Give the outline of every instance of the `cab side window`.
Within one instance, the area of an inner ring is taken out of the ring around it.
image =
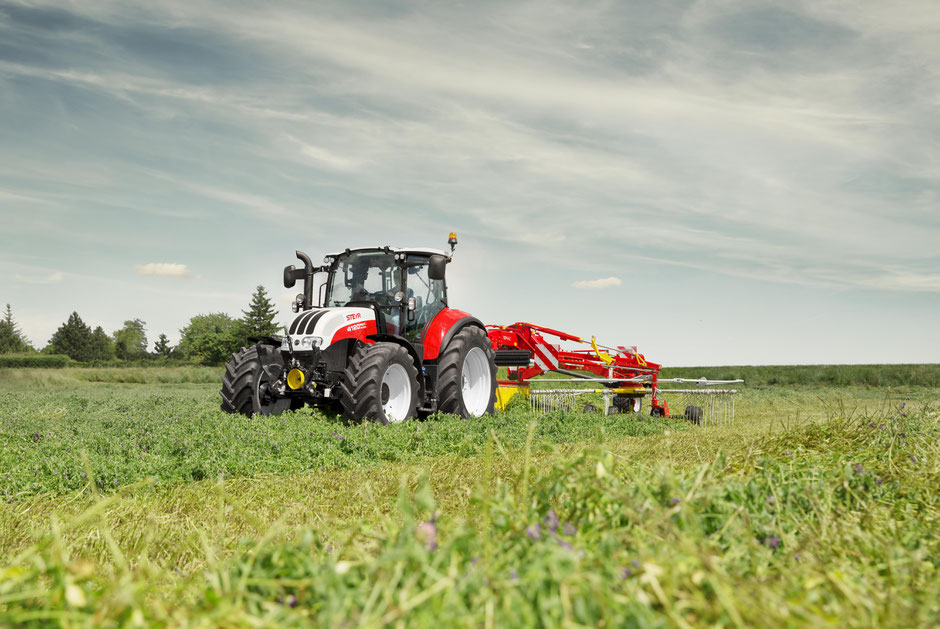
[[[408,290],[406,299],[415,298],[415,310],[409,313],[405,336],[413,341],[444,307],[445,291],[444,280],[431,280],[428,275],[428,259],[419,257],[409,257],[408,263],[407,286]]]

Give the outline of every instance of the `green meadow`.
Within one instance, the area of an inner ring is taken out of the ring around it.
[[[427,626],[433,623],[471,627],[554,626],[934,626],[940,621],[940,402],[936,366],[885,367],[844,367],[692,368],[667,372],[669,377],[746,377],[736,397],[735,424],[703,427],[641,414],[533,413],[517,404],[508,412],[470,421],[444,416],[392,426],[351,425],[309,409],[263,418],[232,417],[218,410],[218,368],[0,369],[0,625],[83,627]]]

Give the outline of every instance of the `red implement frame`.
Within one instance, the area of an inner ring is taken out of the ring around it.
[[[649,383],[651,390],[650,413],[670,416],[666,400],[658,400],[656,382],[662,366],[648,361],[634,347],[628,348],[621,346],[614,348],[597,346],[594,340],[589,340],[560,331],[524,322],[518,322],[507,326],[489,325],[487,329],[493,350],[512,349],[529,351],[533,362],[527,367],[509,367],[509,377],[512,382],[524,381],[546,372],[557,372],[564,373],[568,371],[588,372],[615,384],[619,388]],[[549,343],[544,336],[551,336],[561,340],[592,345],[591,349],[567,351],[561,349],[560,345]]]

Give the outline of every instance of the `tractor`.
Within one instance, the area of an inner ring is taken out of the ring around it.
[[[440,411],[468,418],[493,413],[497,386],[495,354],[483,323],[466,312],[449,307],[445,277],[447,265],[452,261],[457,239],[453,232],[449,238],[450,252],[435,249],[382,247],[349,249],[324,257],[322,266],[314,267],[308,255],[296,251],[303,268],[286,267],[283,274],[284,286],[291,289],[301,279],[304,287],[291,304],[295,316],[281,337],[265,337],[236,353],[226,366],[221,389],[222,411],[247,415],[272,414],[309,405],[341,412],[346,420],[394,423]]]

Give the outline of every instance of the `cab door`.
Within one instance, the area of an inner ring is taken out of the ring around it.
[[[424,256],[408,256],[406,265],[405,320],[403,336],[413,343],[420,343],[425,329],[438,313],[446,307],[446,286],[444,280],[430,280],[428,270],[429,258]],[[410,299],[414,299],[414,309],[409,308]]]

